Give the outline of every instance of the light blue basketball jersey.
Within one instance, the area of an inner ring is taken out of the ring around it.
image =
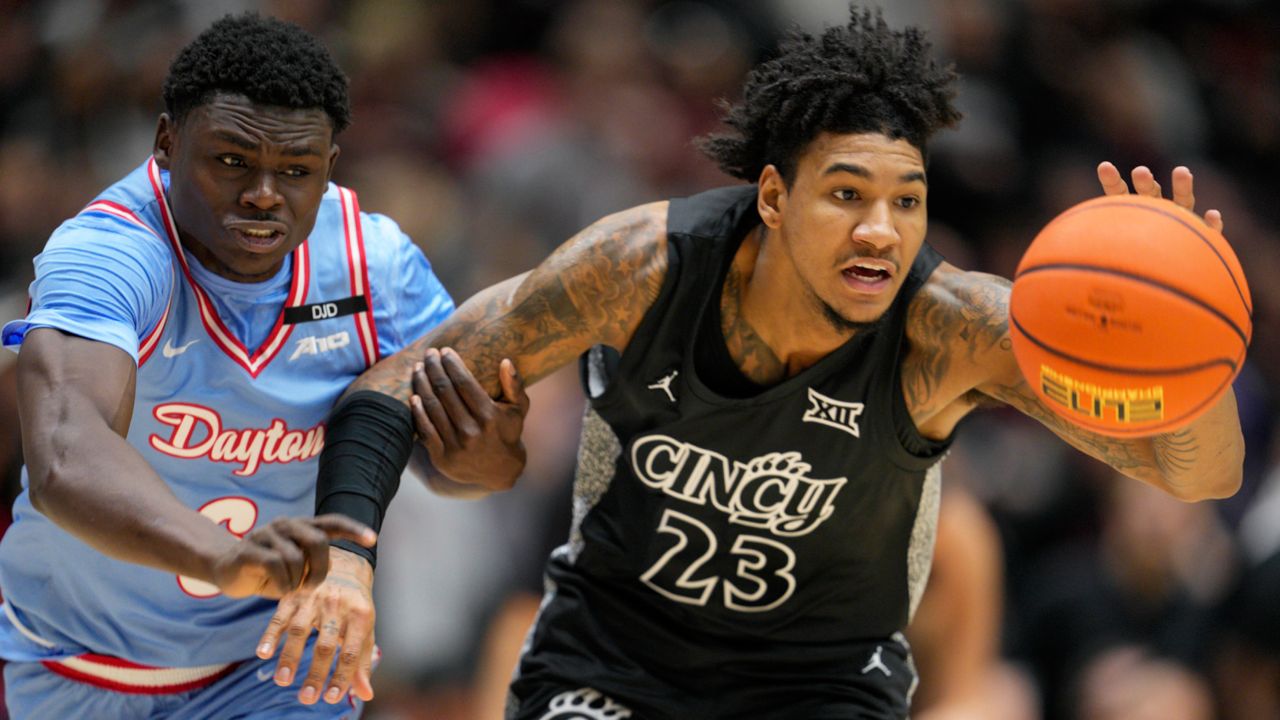
[[[279,516],[310,516],[326,415],[345,387],[373,362],[426,332],[451,312],[454,305],[421,253],[388,218],[360,213],[353,191],[330,184],[310,238],[294,252],[276,280],[245,286],[212,275],[180,248],[165,197],[168,177],[151,159],[58,228],[38,260],[29,316],[4,327],[5,345],[17,345],[28,330],[46,326],[115,345],[139,361],[137,392],[128,439],[184,503],[238,535]],[[264,599],[227,599],[208,584],[108,558],[59,528],[33,508],[25,488],[14,505],[14,522],[0,544],[0,582],[9,615],[0,625],[0,656],[14,660],[46,659],[90,652],[154,666],[200,666],[249,658],[276,604]]]

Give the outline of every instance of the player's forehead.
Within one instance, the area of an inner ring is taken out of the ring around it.
[[[925,173],[923,154],[920,149],[905,139],[892,137],[878,132],[856,133],[820,133],[801,153],[796,166],[799,174],[820,177],[851,174],[870,180],[905,181],[924,181]]]
[[[241,94],[228,92],[216,92],[205,102],[191,110],[183,121],[189,134],[208,141],[224,141],[243,144],[266,142],[290,147],[305,146],[321,151],[327,149],[332,139],[332,121],[323,108],[291,108],[259,103]]]

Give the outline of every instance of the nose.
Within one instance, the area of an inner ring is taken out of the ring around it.
[[[251,184],[241,192],[240,201],[242,205],[262,210],[269,210],[277,207],[282,204],[283,199],[279,192],[274,173],[267,170],[261,170],[253,176]]]
[[[865,214],[860,218],[853,231],[852,238],[855,243],[871,246],[877,250],[882,250],[893,245],[897,240],[897,232],[893,222],[893,214],[888,202],[882,200],[870,204]]]

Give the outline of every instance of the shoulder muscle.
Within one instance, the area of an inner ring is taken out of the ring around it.
[[[982,273],[962,271],[947,263],[938,268],[913,300],[909,310],[907,331],[911,349],[903,363],[903,383],[909,405],[914,409],[946,405],[963,396],[972,404],[977,399],[970,391],[993,380],[1000,380],[1017,371],[1008,334],[1008,301],[1011,284],[1006,278]]]
[[[396,356],[396,361],[365,374],[352,389],[371,388],[391,395],[407,397],[407,369],[429,347],[453,347],[467,361],[479,381],[496,396],[499,389],[497,369],[502,359],[510,357],[529,384],[568,363],[594,344],[607,344],[623,349],[660,291],[668,268],[666,233],[667,202],[660,202],[633,208],[602,219],[574,236],[534,269],[475,294],[434,331]]]

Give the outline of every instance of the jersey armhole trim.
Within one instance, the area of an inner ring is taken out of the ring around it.
[[[614,394],[613,390],[618,384],[615,380],[624,374],[629,363],[640,362],[634,358],[643,356],[644,351],[638,349],[634,350],[636,338],[646,335],[652,335],[654,327],[660,323],[670,297],[677,292],[678,274],[682,258],[672,240],[673,233],[668,232],[666,240],[667,266],[659,292],[651,305],[647,308],[624,349],[612,348],[618,355],[616,371],[613,376],[606,379],[606,384],[598,395],[587,394],[589,403],[594,407],[608,402]],[[581,357],[589,362],[591,350],[597,346],[593,345]],[[583,381],[588,378],[584,374]],[[590,390],[584,386],[584,391]]]
[[[355,192],[339,185],[338,189],[341,206],[346,254],[350,279],[351,292],[353,296],[366,298],[366,310],[355,315],[354,321],[367,367],[376,363],[381,358],[374,316],[374,306],[368,272],[368,264],[358,200]]]
[[[144,221],[133,211],[121,204],[110,200],[95,200],[80,211],[79,215],[90,213],[104,214],[127,222],[142,228],[158,239],[163,239],[156,230]],[[144,365],[150,357],[166,324],[171,306],[176,276],[171,265],[171,284],[169,296],[162,316],[153,329],[139,341],[137,367]],[[30,312],[30,299],[27,306]]]
[[[152,355],[165,328],[173,300],[173,295],[177,288],[177,281],[176,274],[171,265],[171,284],[169,296],[163,314],[155,326],[143,339],[139,344],[138,367],[142,367]]]

